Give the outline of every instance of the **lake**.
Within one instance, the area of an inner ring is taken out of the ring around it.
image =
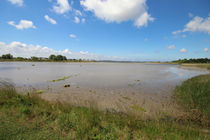
[[[185,68],[178,65],[170,64],[157,64],[135,63],[106,63],[102,62],[96,63],[63,63],[31,62],[0,62],[0,77],[1,81],[6,81],[12,83],[20,90],[44,90],[42,97],[53,101],[58,100],[77,104],[81,104],[81,101],[96,100],[99,105],[103,108],[108,107],[116,109],[116,102],[119,104],[128,104],[139,104],[148,108],[148,105],[143,105],[143,102],[152,102],[154,108],[159,104],[166,103],[171,95],[174,88],[185,80],[198,75],[209,73],[207,70]],[[67,88],[63,86],[68,84],[71,86]],[[150,109],[152,107],[150,103]]]

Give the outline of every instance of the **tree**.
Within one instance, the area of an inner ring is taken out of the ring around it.
[[[38,57],[32,56],[31,59],[33,61],[38,61],[40,59]]]
[[[3,56],[2,54],[2,59],[13,59],[13,56],[10,54],[4,54]]]
[[[26,59],[22,57],[18,57],[15,59],[20,60],[24,60]]]
[[[57,56],[53,54],[49,56],[49,59],[55,61],[62,61],[67,60],[66,56],[58,55]]]
[[[49,57],[50,60],[54,60],[55,61],[56,60],[56,56],[53,54],[52,53]]]

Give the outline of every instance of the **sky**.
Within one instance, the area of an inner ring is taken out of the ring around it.
[[[10,53],[17,58],[18,56],[27,57],[35,56],[42,57],[47,57],[51,54],[59,54],[67,56],[67,58],[105,60],[134,61],[167,61],[186,58],[210,58],[210,0],[118,0],[0,0],[0,55]]]

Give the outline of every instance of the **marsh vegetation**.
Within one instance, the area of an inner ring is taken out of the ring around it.
[[[182,85],[177,87],[175,90],[175,95],[174,95],[178,103],[182,105],[187,112],[189,112],[189,113],[191,117],[190,118],[204,125],[208,125],[206,126],[210,127],[210,74],[206,75],[203,75],[194,77],[182,83]]]
[[[171,119],[167,118],[157,119],[141,119],[141,117],[123,113],[104,111],[105,112],[100,111],[95,107],[88,108],[82,107],[76,107],[68,104],[54,103],[50,103],[41,99],[37,95],[32,93],[25,95],[18,94],[12,86],[6,85],[1,86],[0,93],[0,139],[8,140],[13,139],[84,139],[120,139],[124,140],[131,139],[178,139],[176,140],[185,139],[209,139],[209,133],[201,131],[202,127],[195,123],[189,120]],[[134,106],[131,107],[142,112],[145,109]]]

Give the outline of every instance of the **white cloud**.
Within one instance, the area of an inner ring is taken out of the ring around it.
[[[0,42],[0,46],[5,46],[6,44],[4,42]]]
[[[9,2],[15,5],[22,6],[23,6],[23,0],[8,0]]]
[[[168,49],[172,50],[176,48],[175,45],[170,45],[166,47],[168,48],[166,49]]]
[[[209,52],[209,49],[208,48],[204,48],[204,52]]]
[[[182,53],[186,53],[188,51],[184,48],[183,48],[179,51]]]
[[[52,24],[57,24],[57,22],[53,19],[51,18],[47,15],[45,15],[44,18],[49,22]]]
[[[47,57],[51,54],[57,54],[70,55],[71,53],[71,52],[67,50],[59,51],[54,50],[47,47],[42,47],[39,45],[29,45],[19,42],[14,41],[7,45],[8,44],[5,44],[0,47],[0,51],[1,55],[3,54],[10,53],[15,56],[18,57],[18,56],[25,57],[37,56],[38,57]]]
[[[84,18],[82,18],[81,22],[84,23],[85,23],[86,19]]]
[[[78,16],[82,16],[82,14],[79,10],[75,10],[75,14]]]
[[[80,19],[76,16],[74,18],[74,22],[76,23],[80,23]]]
[[[120,23],[124,21],[132,20],[134,21],[134,25],[138,27],[145,26],[147,26],[149,20],[150,21],[154,21],[154,18],[150,17],[152,16],[148,14],[147,9],[146,0],[80,0],[80,4],[85,7],[86,12],[87,11],[90,11],[94,13],[96,17],[100,18],[100,19],[104,20],[109,23],[110,22],[115,22]]]
[[[54,13],[55,12],[58,14],[63,14],[71,10],[71,6],[69,4],[68,0],[57,0],[57,4],[53,6]]]
[[[88,51],[84,52],[85,51],[80,51],[80,54],[85,55],[89,54],[88,53]]]
[[[79,59],[79,58],[84,59],[105,59],[110,58],[112,57],[108,57],[100,56],[95,54],[91,54],[87,52],[79,51],[81,52],[72,52],[68,50],[70,49],[58,50],[52,49],[45,46],[35,45],[31,45],[33,44],[28,45],[23,43],[14,41],[9,44],[3,43],[5,42],[0,42],[0,55],[6,54],[9,53],[13,55],[15,57],[23,57],[30,58],[31,56],[42,57],[48,57],[52,54],[59,55],[59,54],[64,55],[68,58],[72,58]]]
[[[146,12],[143,14],[138,18],[136,20],[134,24],[135,26],[139,27],[143,26],[147,26],[149,20],[150,21],[154,21],[154,18],[153,18]]]
[[[21,30],[30,28],[34,28],[35,30],[36,26],[34,26],[33,22],[28,20],[20,20],[19,24],[15,24],[15,22],[13,21],[9,21],[8,24],[13,26],[16,27],[16,28]]]
[[[204,18],[196,16],[196,17],[193,18],[190,22],[185,25],[185,30],[184,28],[183,32],[189,31],[190,32],[201,32],[208,33],[210,36],[210,16],[204,19]]]
[[[206,33],[210,35],[210,16],[209,14],[207,18],[203,18],[198,16],[196,16],[190,21],[186,24],[184,29],[182,30],[180,30],[172,32],[174,34],[178,34],[184,32],[201,32]]]
[[[178,30],[173,32],[171,33],[175,35],[181,33],[182,31],[181,30]]]
[[[69,34],[70,38],[74,38],[74,39],[78,37],[74,34],[70,34],[70,36]]]
[[[23,43],[14,41],[9,44],[0,41],[0,55],[11,53],[14,57],[23,57],[30,58],[31,56],[42,57],[48,57],[52,54],[58,55],[60,54],[65,56],[69,59],[82,59],[101,60],[125,60],[125,58],[112,56],[104,56],[91,53],[87,52],[89,51],[72,52],[68,50],[70,49],[58,50],[52,49],[45,46],[35,45],[31,45],[33,44],[28,45]]]

